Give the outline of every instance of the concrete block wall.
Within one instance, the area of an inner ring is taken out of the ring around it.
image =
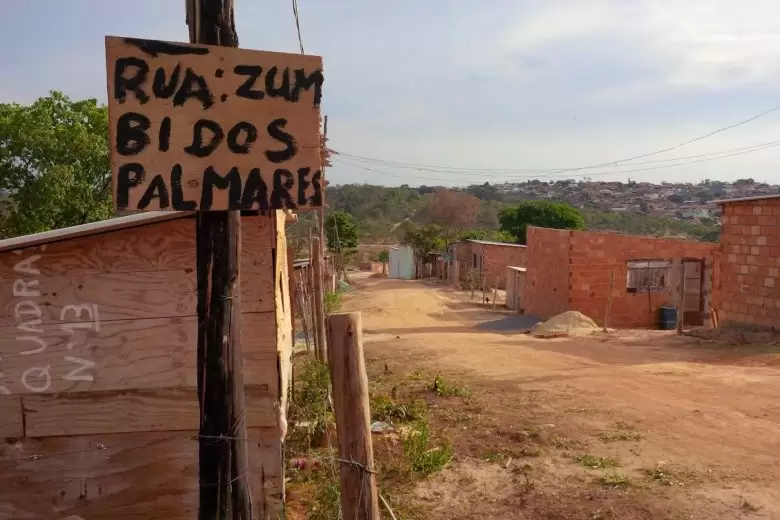
[[[525,313],[543,319],[547,319],[569,309],[569,231],[535,227],[529,227],[527,232],[526,265],[526,302]]]
[[[627,262],[633,260],[663,260],[672,261],[684,258],[713,258],[718,244],[683,240],[579,231],[571,231],[569,239],[570,277],[569,307],[589,316],[599,324],[603,324],[609,298],[611,273],[615,272],[609,326],[619,328],[655,328],[658,324],[659,308],[666,303],[674,304],[675,296],[672,291],[661,293],[629,293],[626,288],[627,276]]]
[[[721,244],[719,315],[719,322],[764,326],[780,328],[780,199],[761,199],[761,200],[727,203],[723,205]]]

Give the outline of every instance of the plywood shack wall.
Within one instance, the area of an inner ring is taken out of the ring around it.
[[[56,519],[76,515],[88,520],[113,519],[188,520],[196,516],[198,500],[198,443],[196,438],[199,421],[196,376],[197,322],[195,220],[186,217],[0,253],[0,418],[0,519]],[[279,509],[283,495],[283,468],[280,441],[285,428],[280,404],[286,404],[292,342],[284,316],[289,304],[284,236],[284,214],[242,218],[242,337],[250,446],[250,479],[256,503]]]

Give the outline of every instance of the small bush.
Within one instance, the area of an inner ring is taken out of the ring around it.
[[[314,495],[307,508],[307,520],[333,520],[341,517],[340,488],[340,483],[338,477],[330,479],[316,479],[315,486]]]
[[[606,475],[602,476],[597,480],[603,487],[614,488],[623,488],[630,487],[632,483],[631,482],[630,478],[624,475],[616,473]]]
[[[421,420],[425,416],[426,408],[424,401],[416,400],[409,403],[402,403],[396,402],[389,396],[385,394],[371,395],[370,404],[372,419],[378,421],[391,422],[407,422]]]
[[[324,302],[325,312],[329,314],[340,311],[341,305],[341,293],[338,291],[334,292],[330,292],[325,293]]]
[[[468,396],[471,394],[470,390],[463,386],[445,381],[439,374],[434,379],[432,390],[440,396],[447,397],[463,397]]]
[[[663,462],[657,464],[654,468],[645,470],[645,472],[650,479],[662,485],[669,486],[675,485],[680,486],[684,486],[683,475],[676,472],[665,466]]]
[[[599,436],[602,440],[606,442],[627,441],[637,441],[642,439],[642,436],[639,432],[622,430],[605,431]]]
[[[328,368],[325,364],[313,359],[308,359],[300,371],[293,398],[291,415],[298,424],[303,424],[305,440],[309,447],[323,435],[326,427],[331,418],[328,406],[328,398],[330,386],[330,377]]]
[[[427,475],[441,470],[451,459],[453,454],[451,445],[447,442],[442,443],[442,445],[432,447],[428,424],[424,421],[419,421],[414,428],[403,440],[404,455],[408,460],[413,471]]]
[[[588,468],[595,469],[601,469],[618,467],[620,465],[618,461],[613,458],[588,455],[583,455],[576,458],[580,464]]]

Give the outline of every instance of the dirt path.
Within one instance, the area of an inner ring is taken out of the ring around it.
[[[448,408],[441,425],[454,440],[459,458],[448,469],[418,489],[419,497],[434,504],[433,518],[680,518],[780,518],[780,356],[751,349],[699,344],[694,340],[657,332],[630,332],[573,339],[535,339],[504,326],[512,318],[468,302],[467,296],[433,284],[368,278],[345,302],[347,309],[362,310],[368,362],[386,364],[400,375],[419,369],[442,374],[476,390],[475,397],[464,404]],[[620,469],[604,471],[585,468],[576,459],[586,454],[619,460]],[[541,451],[522,458],[522,479],[517,480],[517,445],[526,445],[529,436],[539,444]],[[631,481],[611,485],[609,478],[618,474]]]

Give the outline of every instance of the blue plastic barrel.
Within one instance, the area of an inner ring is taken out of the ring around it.
[[[677,318],[677,308],[674,306],[666,305],[661,307],[660,308],[659,317],[661,330],[673,330],[676,328]]]

